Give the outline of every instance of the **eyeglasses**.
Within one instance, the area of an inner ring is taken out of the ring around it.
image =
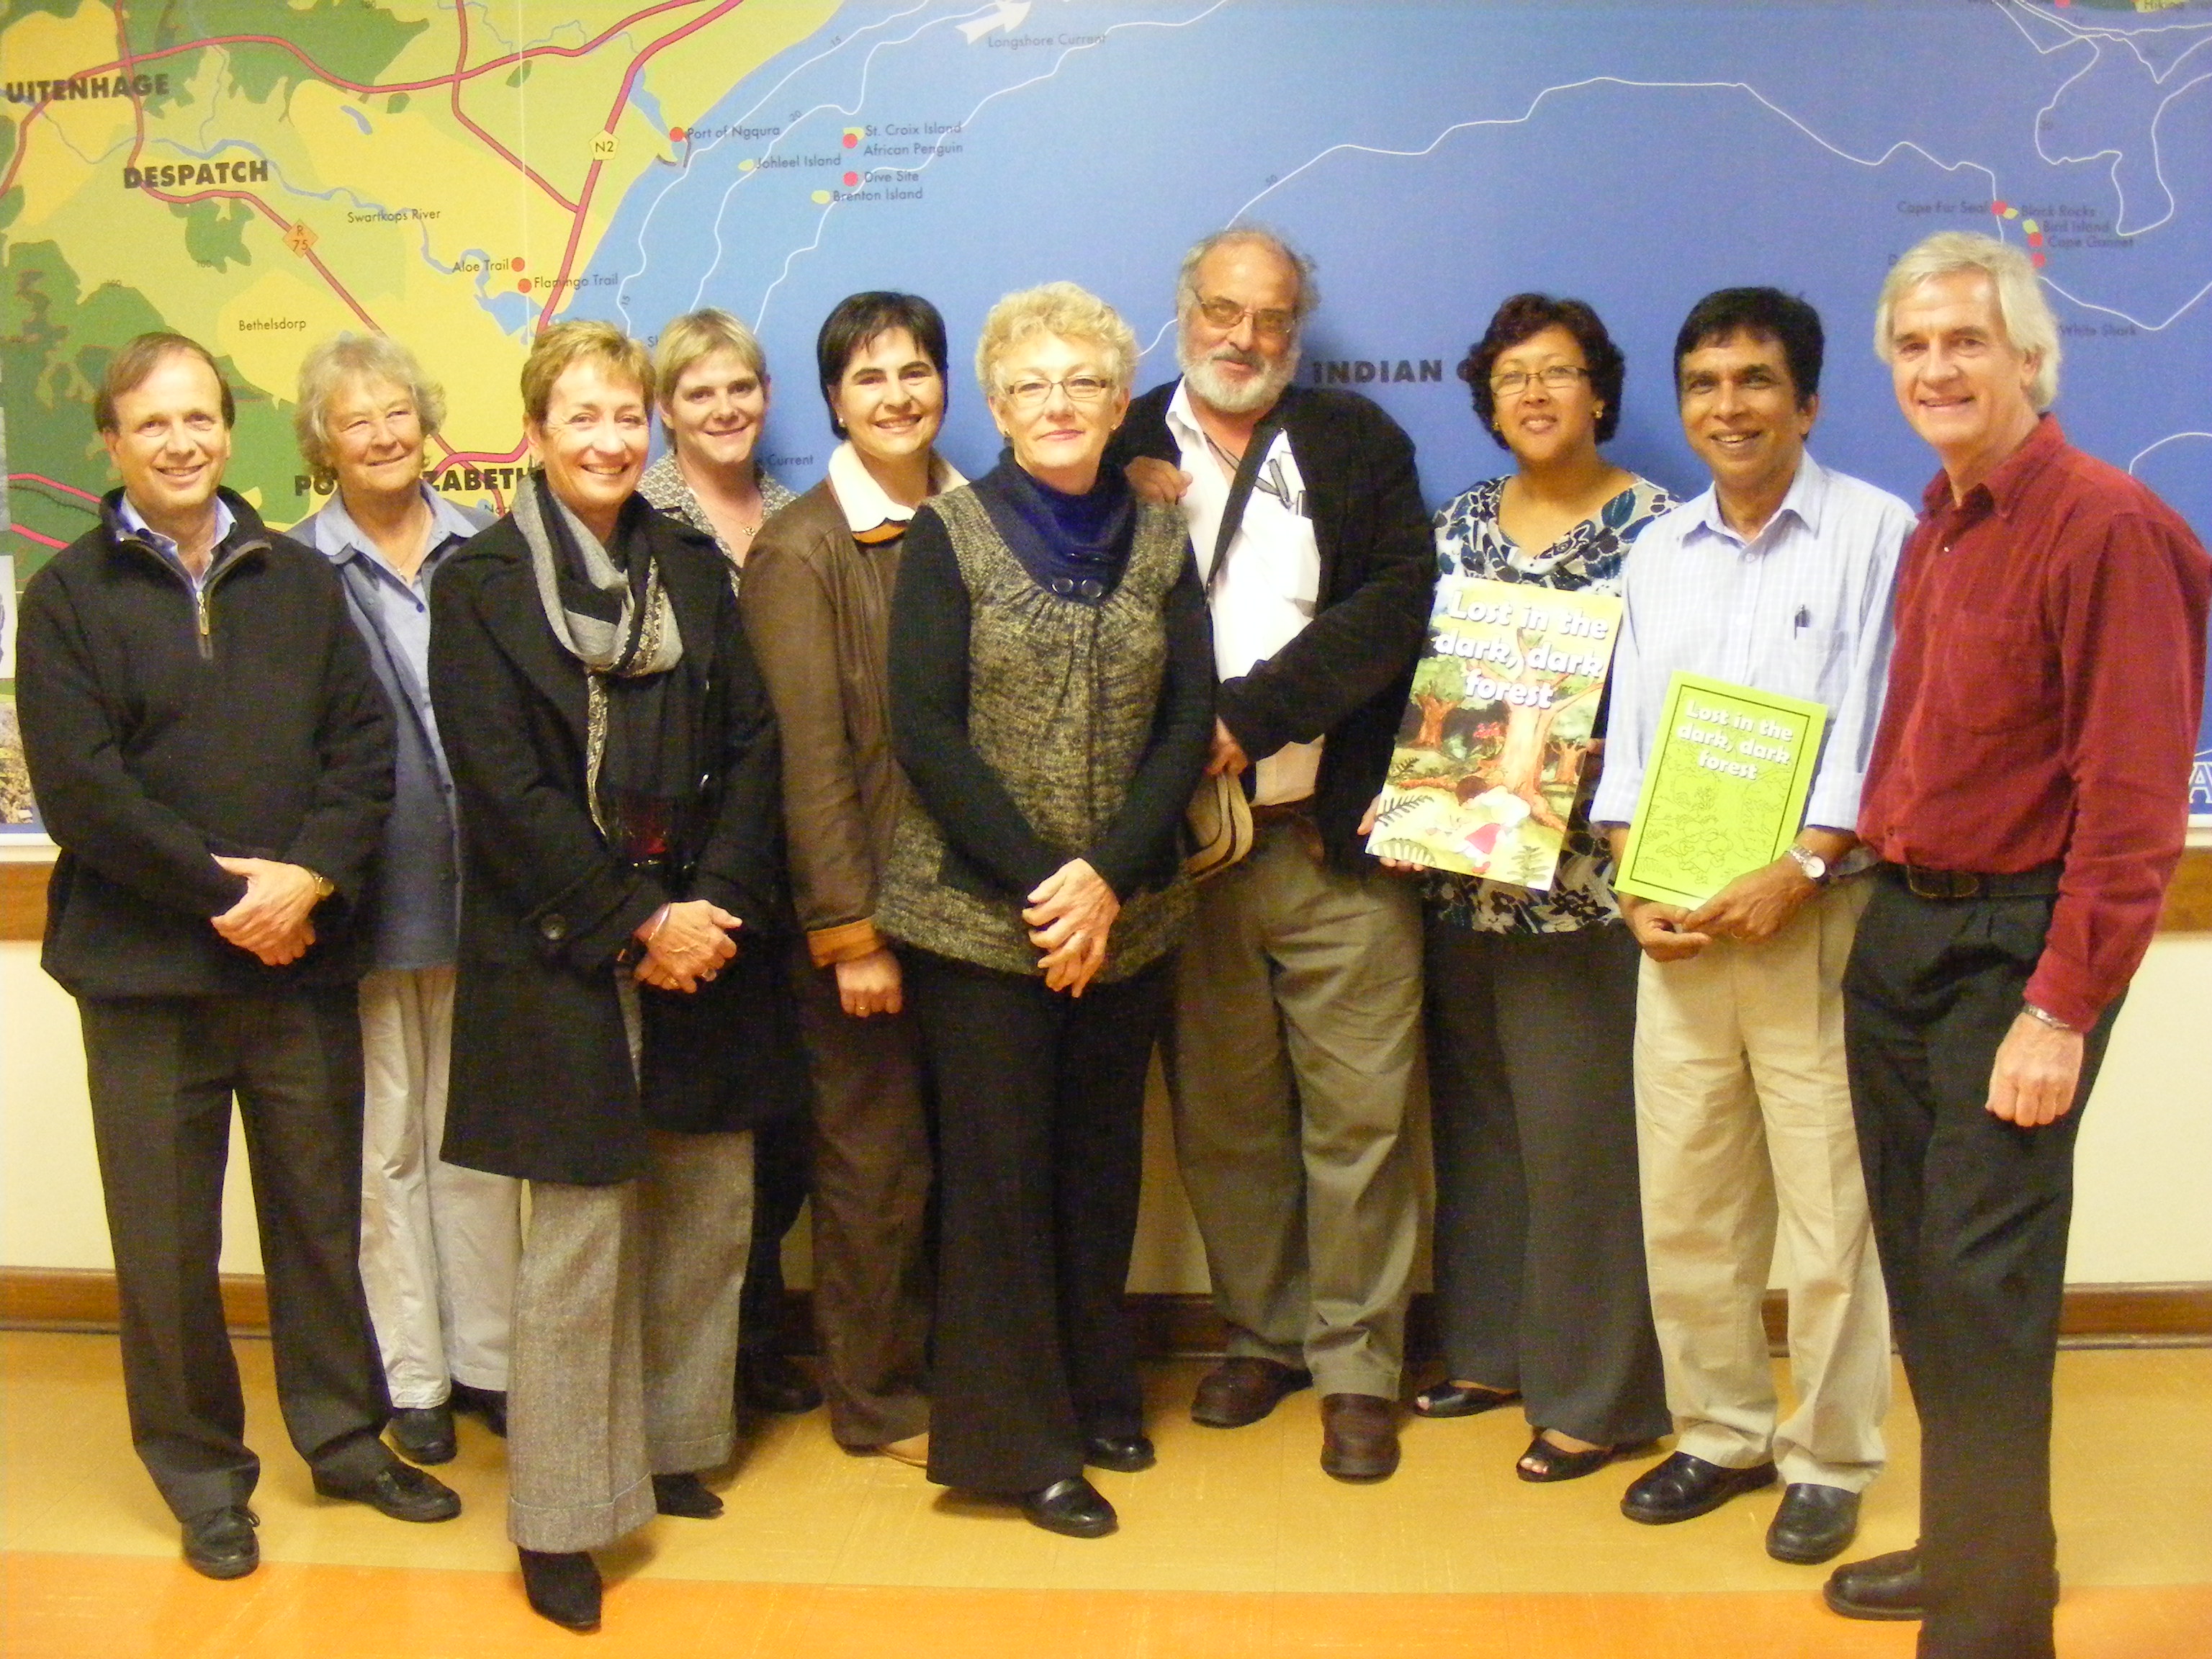
[[[1575,386],[1578,380],[1589,379],[1590,371],[1583,367],[1559,363],[1547,366],[1536,374],[1521,371],[1510,371],[1491,379],[1489,385],[1495,396],[1505,398],[1517,397],[1525,392],[1533,380],[1540,380],[1546,389],[1553,392],[1564,392]]]
[[[1079,405],[1094,404],[1106,398],[1115,389],[1113,382],[1094,374],[1079,374],[1054,380],[1035,376],[1024,377],[1002,387],[1000,395],[1016,409],[1032,410],[1043,405],[1055,388],[1063,391],[1071,403]]]
[[[1242,306],[1224,297],[1198,298],[1195,309],[1210,326],[1224,333],[1234,331],[1245,319],[1250,318],[1255,336],[1277,340],[1288,339],[1295,331],[1297,318],[1292,310],[1279,308],[1256,308]]]

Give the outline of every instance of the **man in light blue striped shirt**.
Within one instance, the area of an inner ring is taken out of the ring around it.
[[[1639,1151],[1649,1279],[1679,1449],[1632,1485],[1621,1505],[1630,1518],[1654,1524],[1689,1519],[1781,1477],[1790,1483],[1766,1536],[1771,1556],[1810,1565],[1835,1556],[1855,1535],[1861,1492],[1881,1470],[1890,1378],[1886,1306],[1858,1160],[1843,1042],[1841,978],[1866,893],[1857,872],[1867,861],[1851,830],[1887,675],[1895,564],[1916,515],[1898,498],[1821,466],[1803,448],[1817,416],[1822,331],[1811,306],[1769,288],[1711,294],[1692,311],[1675,343],[1676,380],[1686,436],[1712,473],[1713,487],[1650,526],[1627,564],[1625,620],[1613,667],[1608,746],[1591,817],[1611,829],[1618,856],[1642,786],[1668,681],[1678,669],[1823,704],[1829,716],[1802,826],[1785,856],[1739,878],[1694,911],[1620,894],[1621,908],[1644,950],[1635,1054]],[[1795,1410],[1779,1419],[1759,1310],[1778,1227],[1786,1237]]]

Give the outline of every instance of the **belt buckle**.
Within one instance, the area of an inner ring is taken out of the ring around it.
[[[1972,872],[1929,869],[1906,865],[1905,872],[1908,888],[1917,896],[1935,901],[1974,897],[1981,891],[1982,879]]]

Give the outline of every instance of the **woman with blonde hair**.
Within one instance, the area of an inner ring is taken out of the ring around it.
[[[664,326],[654,345],[653,366],[660,414],[670,444],[669,452],[647,469],[638,488],[649,503],[714,538],[733,568],[742,568],[764,520],[795,499],[792,491],[761,469],[757,453],[769,403],[770,380],[758,339],[744,324],[720,308],[708,307],[680,315]]]
[[[988,476],[925,502],[908,533],[890,621],[890,677],[895,750],[913,787],[897,825],[874,925],[904,945],[903,966],[937,1089],[941,1226],[929,1473],[939,1484],[1017,1500],[1032,1523],[1072,1537],[1101,1537],[1118,1524],[1113,1507],[1083,1475],[1085,1465],[1133,1473],[1152,1464],[1132,1339],[1120,1307],[1135,1231],[1146,1071],[1168,1006],[1168,957],[1191,913],[1178,830],[1210,748],[1214,679],[1207,616],[1179,509],[1139,501],[1103,453],[1127,406],[1136,348],[1128,327],[1097,297],[1063,282],[1006,296],[988,317],[976,352],[977,373],[1009,453]]]
[[[601,1582],[590,1553],[662,1513],[708,1519],[722,1508],[697,1473],[727,1462],[733,1445],[732,1375],[751,1199],[751,1127],[794,1105],[803,1085],[780,975],[785,927],[773,719],[741,629],[725,562],[710,540],[653,510],[635,494],[649,436],[653,375],[643,348],[603,323],[571,322],[539,337],[521,375],[526,434],[536,466],[508,515],[453,556],[434,590],[430,689],[460,803],[465,873],[447,1158],[531,1182],[531,1215],[516,1286],[509,1406],[509,1526],[532,1607],[571,1629],[597,1626]]]
[[[317,487],[332,490],[331,502],[290,532],[331,560],[344,586],[348,611],[395,714],[398,754],[392,810],[383,831],[374,922],[374,960],[358,992],[365,1068],[361,1269],[391,1399],[390,1435],[401,1451],[418,1463],[443,1463],[456,1455],[455,1411],[474,1412],[496,1433],[505,1432],[509,1316],[520,1237],[519,1182],[447,1164],[441,1156],[452,1029],[459,898],[459,861],[448,775],[428,691],[430,586],[444,562],[490,519],[445,500],[424,479],[424,449],[442,420],[443,395],[405,346],[385,336],[343,333],[310,349],[301,363],[295,424],[301,455]]]

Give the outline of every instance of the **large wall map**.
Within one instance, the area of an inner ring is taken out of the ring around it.
[[[1432,501],[1501,468],[1452,371],[1499,297],[1528,286],[1582,295],[1608,319],[1632,366],[1615,458],[1678,489],[1698,483],[1665,386],[1673,329],[1694,298],[1722,283],[1771,281],[1807,295],[1830,322],[1830,361],[1816,453],[1914,500],[1930,471],[1867,346],[1872,300],[1888,261],[1932,228],[1990,229],[2035,254],[2066,330],[2061,413],[2077,442],[2147,479],[2212,539],[2212,3],[2205,0],[1547,0],[1543,5],[1454,0],[9,0],[0,47],[7,500],[15,583],[87,526],[108,477],[87,407],[107,355],[135,331],[163,325],[195,335],[228,363],[242,396],[233,482],[282,525],[315,505],[289,439],[289,397],[301,349],[339,329],[382,328],[413,344],[448,389],[434,481],[458,498],[501,505],[523,461],[514,374],[532,331],[565,316],[608,317],[647,337],[678,310],[715,302],[757,323],[780,378],[769,463],[795,486],[817,477],[831,441],[810,379],[812,333],[834,300],[864,286],[921,290],[945,308],[961,362],[991,301],[1024,283],[1070,276],[1121,307],[1149,348],[1146,383],[1171,373],[1171,274],[1189,239],[1241,213],[1268,222],[1316,254],[1324,296],[1302,372],[1370,392],[1413,433]],[[945,443],[963,467],[988,466],[996,439],[963,372]],[[2191,808],[2212,822],[2212,718],[2206,721]],[[0,818],[18,809],[19,787],[0,781]]]

